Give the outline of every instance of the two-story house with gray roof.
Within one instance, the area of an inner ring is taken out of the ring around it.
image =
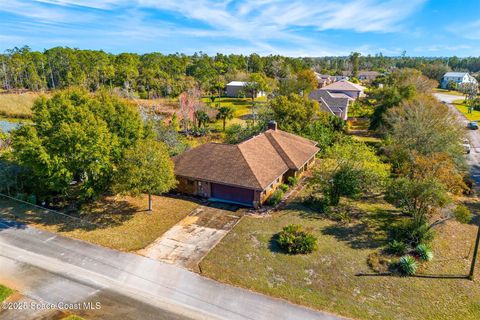
[[[474,84],[478,84],[477,80],[467,72],[447,72],[443,77],[441,81],[441,88],[446,89],[449,83],[453,81],[458,85],[456,86],[460,86],[463,84],[468,84],[472,83]]]

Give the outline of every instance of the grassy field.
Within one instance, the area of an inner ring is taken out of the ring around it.
[[[0,116],[8,118],[20,118],[25,119],[31,117],[32,113],[31,109],[35,100],[41,95],[38,93],[27,92],[27,93],[16,94],[12,93],[4,94],[6,93],[0,94]]]
[[[10,289],[2,285],[0,285],[0,302],[2,302],[7,298],[13,293],[13,290]]]
[[[251,119],[251,108],[252,104],[251,99],[247,98],[217,98],[214,103],[210,104],[216,108],[217,103],[221,107],[226,106],[231,107],[234,111],[234,118],[231,120],[227,120],[227,126],[233,124],[243,124],[247,119]],[[219,130],[223,129],[223,121],[217,121],[209,125],[214,128]],[[261,97],[255,100],[256,104],[259,105],[266,101],[266,97]],[[209,103],[212,101],[208,98],[202,98],[202,102]]]
[[[439,228],[433,246],[435,259],[420,269],[421,276],[415,277],[384,276],[374,273],[366,263],[369,255],[379,250],[387,241],[386,229],[400,219],[398,213],[381,199],[372,199],[355,205],[358,217],[349,223],[336,222],[323,218],[317,213],[295,203],[271,216],[260,218],[246,216],[201,263],[203,274],[214,279],[315,308],[349,317],[367,319],[480,319],[480,283],[463,279],[435,278],[435,275],[464,275],[468,272],[469,256],[475,236],[476,228],[472,225],[461,225],[456,222],[449,222]],[[318,237],[318,251],[308,255],[288,255],[280,252],[272,237],[285,226],[292,223],[302,225]]]
[[[47,210],[35,209],[29,205],[19,204],[13,201],[0,197],[0,217],[26,223],[30,225],[66,236],[82,240],[123,251],[136,251],[145,247],[164,233],[199,205],[190,201],[160,196],[154,196],[153,213],[145,211],[147,204],[147,196],[137,197],[138,198],[128,197],[121,198],[113,197],[108,197],[98,201],[93,204],[83,208],[80,214],[75,214],[84,220],[79,220],[53,213]]]
[[[438,88],[434,88],[433,91],[435,93],[443,93],[447,94],[460,96],[464,96],[465,95],[457,91],[444,89]]]
[[[454,101],[453,104],[469,121],[480,121],[480,111],[474,110],[473,109],[472,113],[468,113],[468,106],[465,104],[463,99],[459,99]]]
[[[60,319],[63,320],[83,320],[85,319],[78,316],[72,315],[71,315],[69,316],[68,316],[64,318]]]

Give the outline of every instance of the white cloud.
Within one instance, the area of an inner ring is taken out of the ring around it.
[[[358,32],[394,32],[400,30],[404,21],[423,5],[426,0],[275,0],[246,0],[242,1],[224,0],[109,0],[102,1],[90,0],[36,0],[30,1],[10,0],[6,2],[0,1],[0,10],[24,17],[32,24],[55,24],[63,34],[69,32],[82,32],[84,27],[99,26],[98,36],[105,35],[126,37],[148,41],[164,37],[196,37],[229,40],[225,43],[237,41],[248,44],[240,46],[245,50],[253,50],[269,53],[277,53],[297,55],[314,55],[350,51],[333,46],[322,39],[322,30],[348,30]],[[168,12],[179,19],[170,21],[162,20],[161,12]]]
[[[480,19],[475,21],[459,24],[453,24],[446,27],[446,30],[456,35],[456,36],[460,36],[467,39],[476,40],[480,40]]]

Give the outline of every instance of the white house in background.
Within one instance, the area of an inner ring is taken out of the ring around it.
[[[242,97],[246,95],[243,91],[243,90],[248,83],[249,82],[239,81],[230,81],[226,86],[226,95],[229,97]],[[256,96],[255,98],[262,97],[260,96],[265,96],[265,92],[263,91],[259,91]]]
[[[447,72],[443,77],[441,83],[441,88],[442,88],[446,89],[450,81],[454,81],[457,85],[467,84],[471,83],[478,84],[477,80],[467,72]]]

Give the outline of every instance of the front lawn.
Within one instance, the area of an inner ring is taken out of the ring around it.
[[[79,239],[115,249],[125,251],[136,251],[145,247],[156,239],[196,208],[198,204],[185,200],[161,196],[154,196],[152,213],[145,211],[147,204],[147,196],[140,197],[106,197],[82,208],[81,213],[74,211],[68,214],[81,218],[82,220],[75,219],[45,210],[36,209],[29,205],[19,203],[0,197],[0,217],[26,223],[39,228],[58,233],[62,235]]]
[[[454,100],[452,104],[470,121],[480,121],[480,111],[474,110],[473,109],[472,113],[468,113],[468,106],[465,104],[463,99],[458,99],[460,100]]]
[[[436,239],[433,244],[434,260],[420,269],[420,277],[381,276],[372,271],[367,262],[369,255],[379,250],[387,242],[387,229],[401,218],[396,210],[378,198],[355,203],[355,211],[359,211],[359,217],[347,224],[329,220],[299,204],[292,203],[287,208],[267,217],[245,217],[201,263],[203,274],[214,279],[315,308],[349,317],[364,319],[480,319],[480,283],[462,279],[435,278],[436,275],[464,275],[468,273],[469,261],[476,230],[475,226],[449,222],[438,229]],[[280,252],[272,237],[288,224],[300,224],[318,238],[318,251],[307,255],[290,255]]]
[[[0,284],[0,302],[2,302],[7,298],[13,293],[13,290],[10,289]]]

